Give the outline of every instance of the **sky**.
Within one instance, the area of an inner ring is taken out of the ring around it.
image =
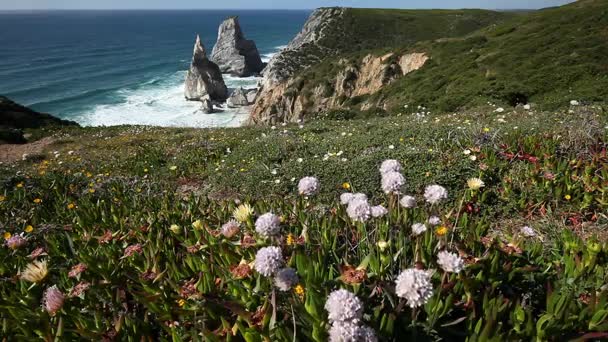
[[[473,8],[498,9],[532,9],[561,5],[574,1],[570,0],[306,0],[299,1],[291,0],[163,0],[0,0],[0,10],[29,10],[52,9],[310,9],[319,7],[334,6],[357,7],[392,8]]]

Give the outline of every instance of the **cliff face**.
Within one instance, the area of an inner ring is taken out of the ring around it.
[[[396,57],[392,52],[381,56],[367,55],[357,63],[352,63],[345,59],[338,61],[339,69],[332,83],[322,83],[312,88],[311,92],[298,90],[300,82],[299,78],[295,77],[263,89],[252,110],[250,122],[258,124],[268,124],[278,122],[294,122],[301,118],[308,113],[317,113],[329,110],[348,107],[348,99],[373,94],[398,79],[424,66],[429,57],[423,53],[411,53]],[[362,102],[359,109],[365,110],[377,107],[382,107],[383,103]]]

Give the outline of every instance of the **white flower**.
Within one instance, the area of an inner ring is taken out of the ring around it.
[[[265,276],[268,277],[275,273],[283,264],[282,253],[280,248],[272,246],[273,247],[266,247],[262,248],[257,252],[256,257],[254,263],[254,267],[256,271]]]
[[[415,308],[426,304],[432,295],[433,289],[430,279],[430,272],[428,271],[411,268],[405,270],[397,277],[396,284],[396,293],[398,296],[407,300],[407,305],[413,308]]]
[[[429,217],[428,221],[427,221],[429,225],[434,226],[436,226],[440,224],[441,223],[441,219],[437,216],[432,216],[430,217]]]
[[[240,231],[240,227],[239,223],[235,220],[231,220],[221,226],[221,234],[226,237],[229,238],[233,237],[235,235]],[[178,229],[179,231],[179,227],[177,227]]]
[[[300,163],[304,162],[303,161],[303,158],[297,158],[297,162]]]
[[[463,151],[463,154],[466,155],[470,155],[471,154],[471,150],[467,149]]]
[[[300,180],[298,184],[298,188],[299,194],[306,196],[309,196],[313,195],[318,192],[319,188],[319,182],[317,178],[313,177],[305,177]]]
[[[280,232],[280,218],[272,213],[267,213],[262,215],[256,220],[255,225],[255,229],[257,233],[264,237],[270,237],[278,235]]]
[[[530,110],[531,109],[531,105],[529,104],[525,104],[523,108],[526,110]]]
[[[329,322],[352,322],[357,323],[362,317],[363,311],[363,307],[362,303],[358,297],[349,291],[341,289],[334,291],[329,295],[324,307],[328,313]]]
[[[579,101],[575,100],[571,100],[570,103],[570,105],[574,106],[578,106],[580,104]]]
[[[385,174],[391,172],[401,172],[402,168],[400,163],[396,160],[388,159],[390,160],[387,160],[383,161],[379,169],[381,174]]]
[[[378,341],[373,330],[366,326],[362,326],[355,322],[336,322],[330,327],[329,334],[329,342],[376,342]]]
[[[461,272],[464,268],[464,261],[459,255],[445,251],[440,251],[438,254],[437,261],[438,265],[446,272],[451,273],[457,273]]]
[[[467,180],[467,184],[470,190],[478,190],[483,187],[485,186],[485,184],[481,179],[477,178],[471,178]]]
[[[382,174],[382,178],[381,183],[383,191],[387,194],[398,194],[401,192],[400,190],[405,183],[405,179],[401,173],[393,171],[394,172],[390,172]]]
[[[411,226],[412,229],[412,233],[415,235],[413,236],[417,236],[425,232],[426,232],[427,228],[423,223],[416,223]]]
[[[275,286],[280,290],[285,292],[290,290],[294,286],[298,283],[299,279],[295,269],[291,268],[283,268],[276,273],[274,281],[275,281]]]
[[[347,212],[348,215],[353,221],[364,222],[368,220],[371,214],[371,208],[366,198],[356,197],[358,195],[354,195],[350,202],[348,203]]]
[[[400,205],[405,208],[415,208],[417,205],[415,197],[407,195],[406,194],[400,201]]]
[[[499,113],[501,113],[505,111],[505,109],[501,107],[500,107],[495,110],[495,111]]]
[[[395,147],[394,145],[389,145],[388,148],[392,150],[396,148]]]
[[[340,203],[343,205],[347,205],[353,198],[353,194],[351,193],[344,193],[340,195]]]
[[[531,237],[535,237],[537,235],[534,229],[533,229],[528,226],[525,226],[521,228],[520,231],[523,236],[531,238]]]
[[[448,195],[448,194],[447,190],[443,187],[439,185],[431,185],[426,187],[425,191],[424,196],[427,202],[431,204],[436,204],[442,201],[443,199],[447,199]]]
[[[472,155],[468,158],[472,161],[476,161],[477,157],[474,155]]]
[[[371,207],[371,216],[375,218],[378,218],[383,216],[387,214],[388,212],[388,210],[381,205],[377,205],[379,206],[375,206]]]

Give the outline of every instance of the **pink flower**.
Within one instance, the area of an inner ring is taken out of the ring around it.
[[[87,270],[87,265],[82,263],[80,263],[72,267],[72,268],[68,274],[69,279],[70,278],[73,278],[77,277],[83,272]]]
[[[13,250],[15,250],[21,247],[26,244],[27,240],[20,235],[17,235],[10,237],[5,243],[7,247]]]
[[[137,244],[129,246],[125,249],[124,256],[125,257],[129,257],[137,253],[137,254],[141,254],[142,252],[142,245],[140,244]]]
[[[64,294],[58,289],[56,285],[54,285],[47,289],[44,294],[43,300],[43,304],[46,311],[52,316],[53,316],[62,308],[65,298]]]
[[[80,283],[73,287],[70,292],[69,295],[69,297],[77,297],[81,296],[84,292],[88,290],[91,284],[88,282],[80,282]]]

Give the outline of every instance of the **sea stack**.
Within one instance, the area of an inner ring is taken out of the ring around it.
[[[230,17],[220,25],[218,33],[218,39],[212,51],[211,60],[218,64],[222,72],[231,74],[240,77],[244,77],[259,74],[265,66],[260,57],[258,50],[254,41],[250,40],[246,40],[242,31],[237,17]]]
[[[228,96],[228,90],[225,84],[219,66],[207,58],[205,47],[202,43],[199,36],[197,34],[191,66],[187,74],[185,84],[185,96],[187,100],[196,101],[203,101],[207,100],[216,101],[225,101]]]

